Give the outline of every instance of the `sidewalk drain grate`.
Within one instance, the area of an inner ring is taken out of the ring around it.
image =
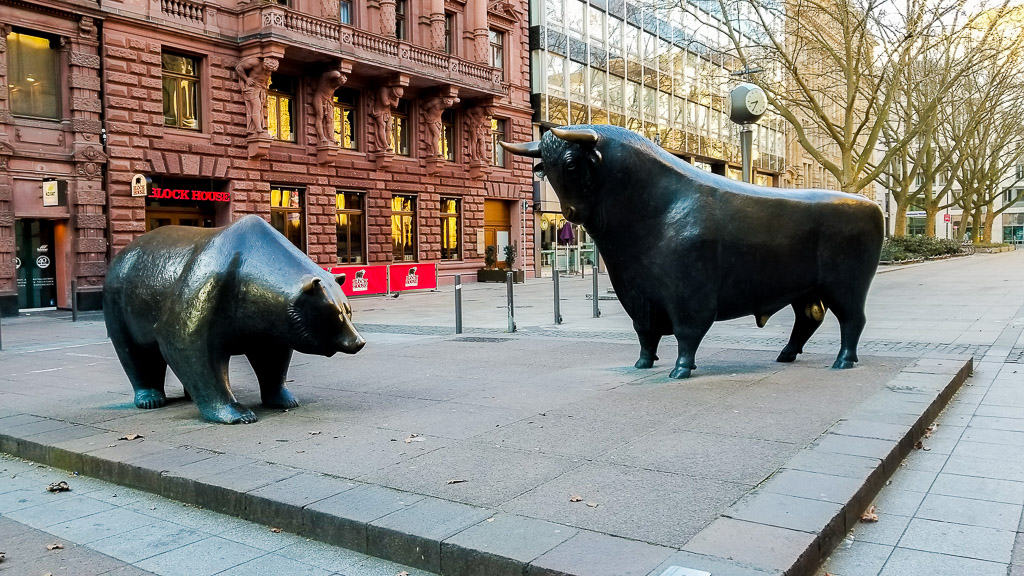
[[[469,336],[450,339],[453,341],[460,342],[489,343],[496,343],[509,341],[513,338],[498,337],[470,336]]]

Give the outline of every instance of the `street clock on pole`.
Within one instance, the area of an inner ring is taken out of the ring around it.
[[[766,111],[768,103],[765,92],[759,87],[751,83],[741,83],[730,92],[729,107],[729,116],[732,121],[739,124],[756,123]]]

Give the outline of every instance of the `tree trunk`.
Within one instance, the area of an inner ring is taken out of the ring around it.
[[[982,212],[980,205],[976,207],[972,216],[972,242],[976,244],[980,242],[982,237],[981,233],[981,229],[983,225]]]
[[[984,233],[982,238],[982,242],[987,244],[992,242],[992,231],[996,214],[994,210],[993,211],[990,206],[986,211],[985,216],[985,224]]]
[[[895,237],[902,237],[906,236],[907,228],[907,209],[908,207],[897,202],[893,235]]]
[[[926,213],[925,228],[925,236],[933,238],[936,236],[936,225],[935,220],[937,213],[937,208],[926,205],[925,208]]]

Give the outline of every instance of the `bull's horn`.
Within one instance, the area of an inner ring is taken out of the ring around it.
[[[541,158],[540,141],[534,141],[523,143],[513,143],[501,141],[500,144],[504,149],[514,154],[536,158]]]
[[[589,128],[585,129],[570,130],[561,128],[551,128],[550,131],[557,137],[566,141],[576,143],[582,145],[587,145],[591,146],[596,145],[599,139],[598,133],[594,130]]]

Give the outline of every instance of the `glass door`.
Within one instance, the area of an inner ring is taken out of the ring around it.
[[[15,220],[16,261],[18,293],[18,309],[50,307],[56,306],[56,270],[53,222],[48,220],[28,219]]]

